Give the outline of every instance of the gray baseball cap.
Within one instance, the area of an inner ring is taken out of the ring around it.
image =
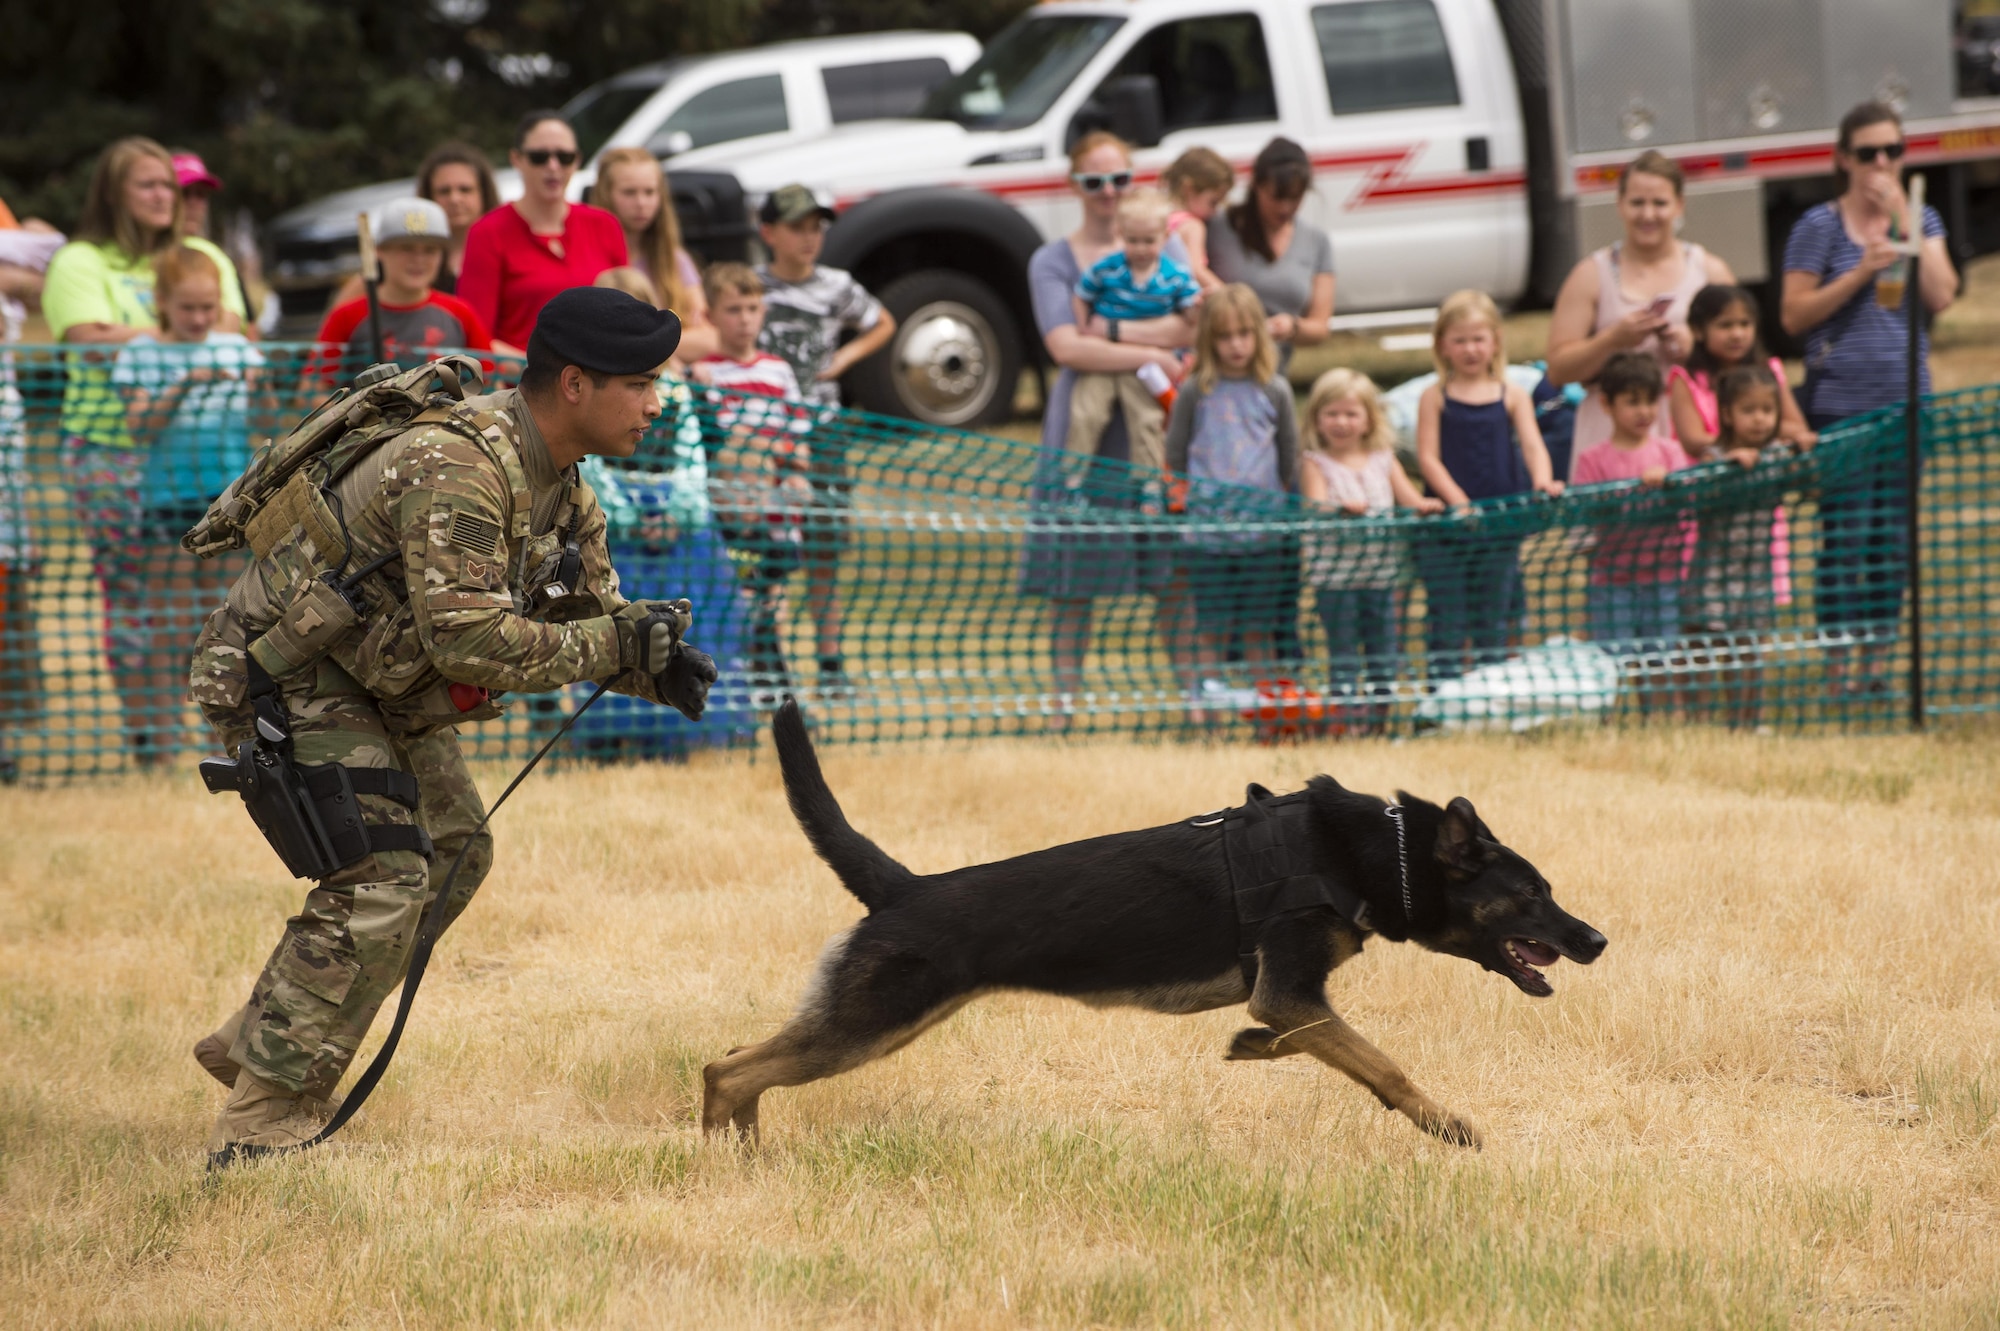
[[[379,206],[370,217],[376,245],[395,241],[428,241],[448,246],[451,238],[449,223],[442,207],[433,201],[414,196],[391,200]]]

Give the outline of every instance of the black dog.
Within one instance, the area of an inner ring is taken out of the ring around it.
[[[1369,932],[1474,961],[1537,997],[1554,992],[1537,967],[1565,957],[1587,965],[1601,954],[1607,939],[1557,906],[1543,877],[1523,858],[1499,843],[1463,797],[1443,808],[1400,794],[1394,807],[1318,775],[1301,794],[1274,800],[1255,786],[1244,808],[1145,830],[1104,836],[928,877],[914,875],[851,827],[825,782],[796,703],[786,702],[773,726],[789,801],[811,844],[870,913],[826,950],[815,982],[788,1025],[767,1041],[733,1051],[704,1069],[704,1129],[755,1131],[761,1092],[838,1074],[899,1049],[984,991],[1012,988],[1064,994],[1097,1006],[1132,1005],[1179,1015],[1245,1002],[1260,1027],[1239,1031],[1225,1057],[1260,1060],[1307,1052],[1353,1078],[1426,1131],[1458,1144],[1479,1146],[1476,1129],[1430,1100],[1396,1065],[1333,1012],[1324,993],[1328,973],[1360,951]]]

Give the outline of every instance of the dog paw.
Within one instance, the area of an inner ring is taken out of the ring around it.
[[[1269,1059],[1281,1055],[1274,1052],[1272,1047],[1278,1033],[1270,1029],[1260,1027],[1241,1030],[1234,1037],[1224,1056],[1225,1060],[1235,1061]]]
[[[1442,1113],[1427,1119],[1422,1125],[1426,1131],[1450,1144],[1477,1150],[1483,1149],[1483,1138],[1477,1129],[1468,1121],[1454,1114]]]
[[[701,1121],[703,1133],[712,1135],[723,1131],[729,1126],[733,1107],[724,1102],[720,1094],[718,1085],[719,1075],[717,1064],[711,1063],[703,1068],[703,1091]]]

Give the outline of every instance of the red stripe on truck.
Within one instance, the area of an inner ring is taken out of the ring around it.
[[[1667,154],[1681,166],[1690,181],[1755,177],[1792,177],[1831,172],[1835,139],[1831,136],[1806,144],[1744,151],[1737,153],[1711,151],[1684,155]],[[2000,156],[2000,124],[1909,134],[1907,138],[1909,162],[1922,163]],[[1605,163],[1578,167],[1575,171],[1576,186],[1586,193],[1615,189],[1624,163]]]
[[[1343,203],[1344,208],[1445,197],[1516,191],[1526,187],[1526,174],[1519,170],[1448,176],[1412,177],[1407,174],[1427,145],[1419,144],[1309,156],[1315,174],[1365,172],[1358,189]],[[953,187],[974,189],[1013,201],[1064,193],[1070,188],[1067,174],[979,184],[955,182]],[[1160,171],[1143,169],[1134,172],[1134,184],[1158,184]],[[860,195],[837,198],[835,208],[842,210],[870,196]],[[1234,170],[1247,175],[1252,161],[1246,159],[1232,163]]]
[[[1350,206],[1374,204],[1448,195],[1462,195],[1517,191],[1525,188],[1527,183],[1525,172],[1495,172],[1484,174],[1387,182],[1371,186],[1352,202]]]

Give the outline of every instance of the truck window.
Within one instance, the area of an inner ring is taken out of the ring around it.
[[[1277,112],[1271,72],[1259,21],[1254,14],[1233,14],[1164,24],[1139,40],[1108,77],[1151,75],[1160,87],[1164,129],[1169,132],[1190,127],[1275,120]]]
[[[822,76],[834,125],[873,119],[908,117],[917,111],[932,88],[951,77],[950,65],[941,56],[826,68]]]
[[[1343,114],[1459,104],[1459,96],[1449,49],[1432,0],[1360,0],[1315,7],[1312,12],[1333,112]]]
[[[654,134],[652,144],[662,145],[678,132],[689,135],[691,149],[789,129],[789,122],[781,74],[771,74],[722,83],[694,95],[673,112]]]
[[[664,63],[643,68],[593,86],[580,93],[562,108],[564,118],[569,120],[578,140],[579,149],[585,159],[590,159],[617,129],[665,84],[679,62]]]
[[[1036,123],[1125,20],[1119,17],[1066,15],[1030,16],[1017,19],[987,44],[978,60],[931,92],[917,113],[920,118],[950,120],[972,129],[1017,129]]]
[[[1989,3],[1956,6],[1954,43],[1957,67],[1957,96],[1962,99],[1986,98],[2000,95],[2000,9]]]

